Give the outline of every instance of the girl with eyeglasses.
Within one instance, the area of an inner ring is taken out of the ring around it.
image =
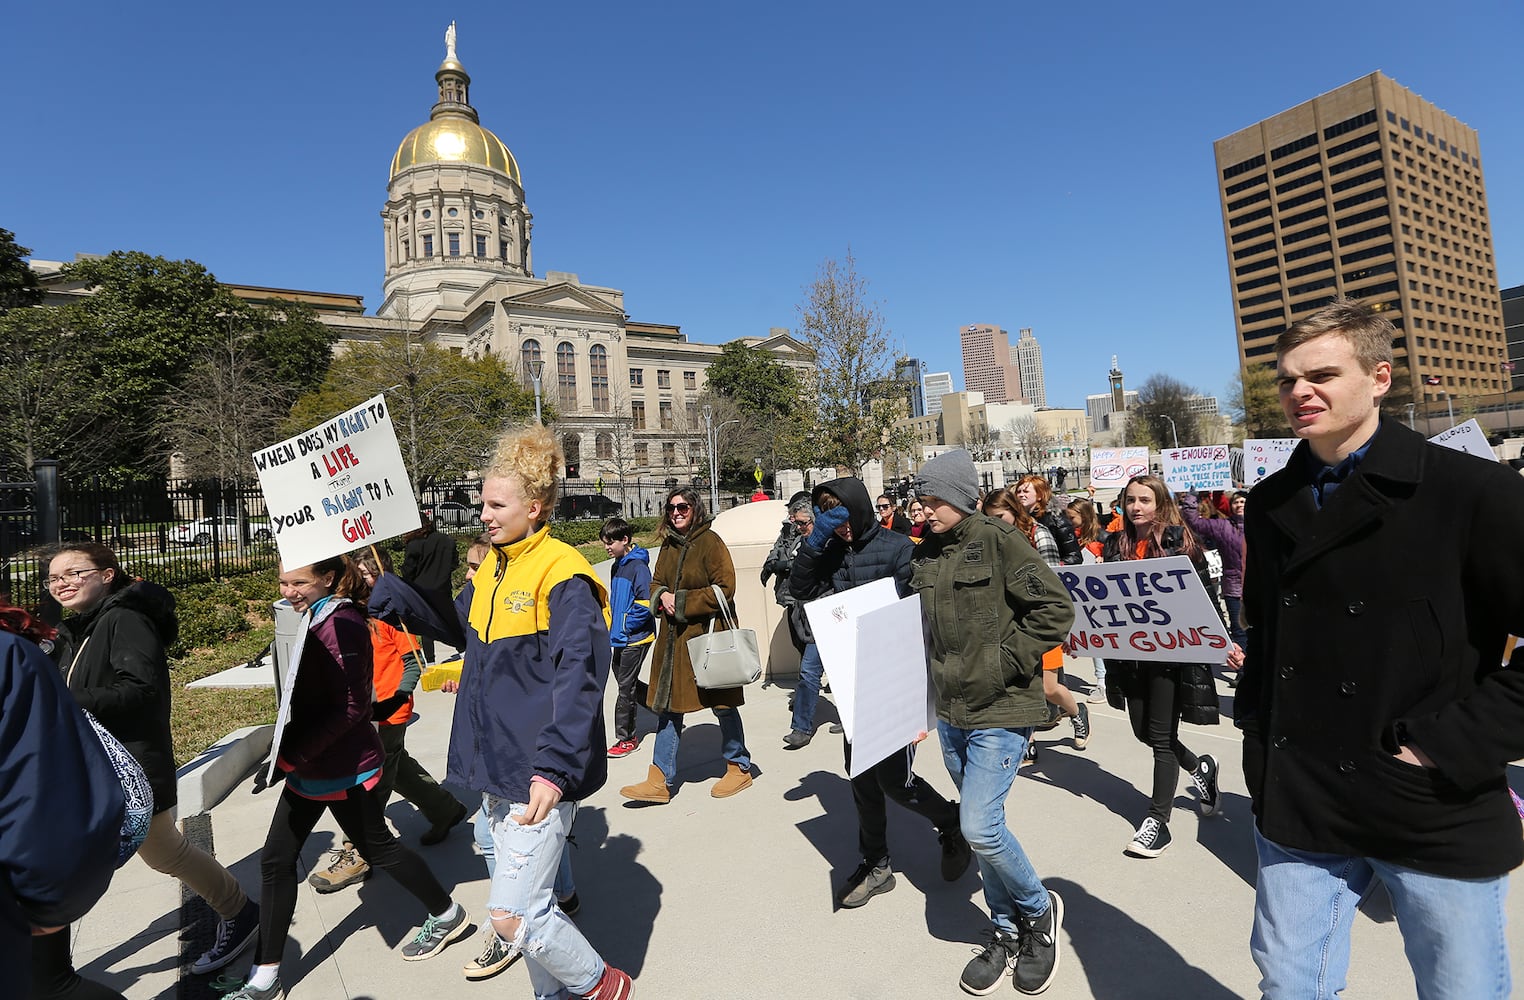
[[[53,654],[71,692],[142,766],[153,790],[155,814],[138,856],[154,870],[176,877],[204,899],[221,918],[213,946],[196,960],[190,971],[199,974],[221,969],[252,941],[258,929],[258,910],[231,873],[211,856],[187,842],[175,822],[177,775],[170,727],[171,685],[165,647],[179,636],[173,596],[159,586],[129,579],[111,549],[96,542],[69,543],[56,551],[49,564],[47,588],[67,614],[60,626]],[[74,972],[67,932],[37,939],[33,951],[34,997],[116,997],[113,991],[94,992]]]
[[[733,609],[735,589],[734,565],[726,544],[714,531],[699,493],[690,486],[671,493],[664,507],[662,544],[653,575],[651,598],[660,625],[653,649],[647,704],[659,717],[653,760],[646,781],[620,789],[625,798],[659,804],[667,803],[677,782],[677,751],[686,713],[707,708],[713,710],[718,720],[727,767],[725,775],[710,790],[717,799],[733,795],[752,785],[751,764],[738,707],[744,703],[744,688],[704,689],[697,687],[687,645],[689,639],[708,632],[711,622],[722,614],[713,588],[716,584]],[[714,623],[717,631],[725,627],[722,619]]]

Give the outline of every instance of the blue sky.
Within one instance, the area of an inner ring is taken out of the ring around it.
[[[447,21],[459,21],[459,57],[472,76],[472,103],[519,159],[534,225],[534,266],[624,290],[633,319],[679,324],[694,341],[718,342],[795,325],[801,293],[822,260],[851,250],[903,349],[962,382],[957,327],[974,321],[1033,328],[1044,349],[1050,405],[1084,405],[1117,354],[1131,386],[1160,370],[1221,396],[1237,367],[1212,140],[1378,69],[1479,130],[1500,287],[1524,283],[1524,94],[1517,71],[1524,6],[1514,0],[1451,3],[1079,4],[845,2],[593,4],[111,4],[92,1],[8,9],[0,50],[7,73],[7,155],[0,157],[0,224],[43,259],[128,248],[201,261],[226,282],[361,293],[373,311],[382,279],[381,207],[395,144],[429,114]]]

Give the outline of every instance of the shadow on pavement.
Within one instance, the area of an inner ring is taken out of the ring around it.
[[[1064,904],[1063,929],[1073,953],[1072,957],[1087,978],[1091,996],[1097,1000],[1236,1000],[1237,994],[1189,962],[1149,928],[1120,909],[1091,894],[1079,884],[1066,879],[1046,879],[1045,885],[1059,894]]]
[[[609,963],[637,978],[644,966],[654,925],[661,908],[662,885],[638,859],[643,845],[638,838],[625,834],[610,835],[605,809],[585,806],[579,808],[574,827],[573,869],[582,907],[575,920],[589,942]]]

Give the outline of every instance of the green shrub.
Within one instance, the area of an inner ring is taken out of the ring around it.
[[[250,629],[248,600],[228,580],[187,585],[174,589],[179,630],[178,641],[166,651],[171,658],[183,657],[192,648],[217,646]]]

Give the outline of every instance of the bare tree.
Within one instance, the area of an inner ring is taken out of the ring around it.
[[[1035,417],[1028,416],[1016,418],[1008,422],[1006,428],[1012,442],[1028,472],[1034,472],[1050,449],[1056,445],[1057,438],[1039,423]]]

